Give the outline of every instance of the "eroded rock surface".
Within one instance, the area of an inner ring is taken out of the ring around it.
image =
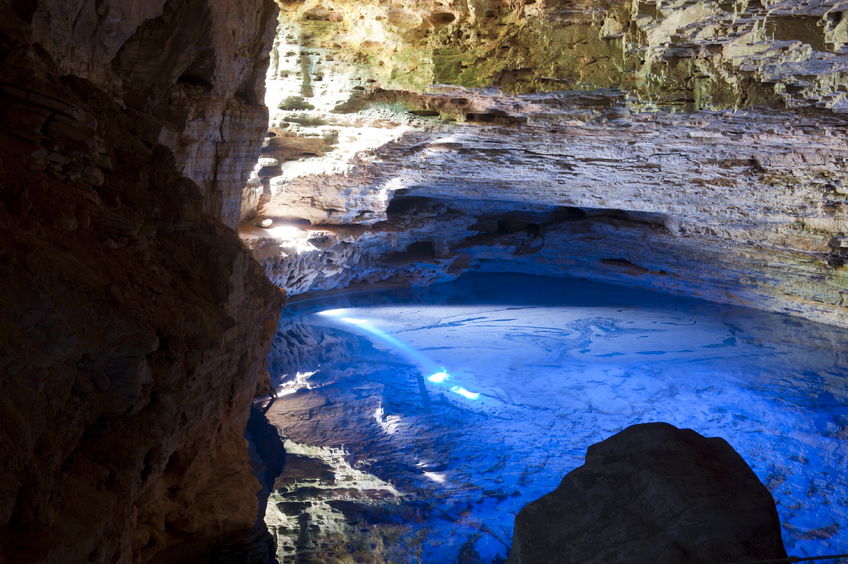
[[[148,118],[137,127],[146,142],[165,144],[174,154],[178,169],[200,186],[205,211],[234,227],[239,214],[241,185],[255,158],[267,115],[263,100],[269,46],[272,40],[276,7],[272,0],[243,2],[204,0],[143,0],[135,3],[116,0],[95,3],[78,0],[70,2],[11,2],[22,18],[31,24],[32,40],[43,46],[57,64],[57,72],[87,79],[106,90],[130,110],[143,113]]]
[[[473,270],[585,276],[784,312],[845,326],[848,315],[846,256],[848,223],[848,150],[846,146],[844,2],[668,2],[553,3],[539,2],[466,2],[402,4],[286,2],[271,59],[268,102],[273,114],[262,157],[243,198],[241,234],[274,282],[294,295],[349,287],[430,283]]]
[[[274,9],[268,2],[82,2],[39,2],[0,3],[0,168],[1,346],[0,452],[0,562],[184,562],[265,560],[271,549],[261,521],[264,504],[244,433],[258,377],[282,299],[229,227],[220,222],[227,219],[225,186],[239,186],[260,138],[229,151],[227,132],[231,126],[247,137],[265,126],[261,82],[248,77],[262,73],[265,26]],[[208,85],[181,78],[196,73],[208,77]],[[225,23],[223,14],[245,16]],[[254,100],[240,100],[239,87]]]
[[[311,87],[315,88],[347,62],[346,75],[365,81],[374,79],[387,87],[420,90],[438,82],[470,87],[496,86],[511,94],[543,90],[586,89],[620,87],[636,94],[640,105],[684,109],[715,109],[779,103],[792,107],[813,106],[847,110],[845,84],[848,67],[848,26],[845,16],[848,5],[842,0],[727,1],[581,0],[504,0],[400,1],[387,4],[374,0],[356,2],[309,0],[283,3],[284,37],[296,38],[302,48],[279,53],[278,61],[298,61],[301,79],[312,73]]]
[[[508,562],[513,564],[591,562],[711,563],[764,560],[785,558],[774,499],[741,457],[723,439],[703,437],[690,429],[681,430],[664,423],[650,423],[630,427],[588,448],[584,465],[569,473],[555,491],[527,505],[516,517],[513,545]]]
[[[417,108],[457,120],[447,121],[395,111],[390,122],[399,138],[356,156],[341,167],[331,154],[302,162],[271,179],[271,195],[260,209],[269,228],[243,226],[242,233],[273,280],[293,294],[383,281],[420,283],[448,278],[467,269],[520,271],[556,275],[575,275],[645,286],[800,315],[843,325],[847,319],[845,251],[841,244],[847,225],[845,122],[838,116],[763,109],[682,114],[631,112],[623,96],[614,92],[564,93],[512,97],[448,88],[437,94],[377,91],[367,107],[354,116],[373,125],[388,104]]]

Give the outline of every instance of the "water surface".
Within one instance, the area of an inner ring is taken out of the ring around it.
[[[581,464],[587,447],[635,423],[662,421],[726,439],[741,454],[774,495],[782,523],[784,541],[789,555],[808,556],[848,552],[848,332],[785,316],[591,282],[516,275],[470,275],[455,282],[424,288],[357,294],[296,304],[286,310],[268,366],[281,395],[268,414],[288,435],[289,467],[280,480],[269,521],[281,536],[280,560],[332,561],[332,555],[351,553],[365,561],[414,562],[498,562],[507,555],[515,513],[525,504],[554,489],[565,474]]]

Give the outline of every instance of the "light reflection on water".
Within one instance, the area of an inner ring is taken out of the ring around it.
[[[634,423],[662,421],[726,439],[738,450],[776,497],[788,553],[798,556],[848,552],[848,479],[844,470],[848,454],[848,332],[787,317],[588,282],[555,280],[517,275],[480,275],[429,288],[366,294],[295,304],[285,317],[268,364],[277,383],[310,372],[308,389],[284,397],[285,401],[310,403],[307,427],[301,418],[280,424],[300,443],[345,447],[355,461],[408,496],[392,503],[415,505],[417,519],[407,520],[398,542],[421,548],[423,562],[453,562],[460,553],[471,561],[493,562],[506,555],[515,513],[528,502],[554,489],[566,473],[581,464],[586,447]],[[322,406],[345,404],[344,421]]]

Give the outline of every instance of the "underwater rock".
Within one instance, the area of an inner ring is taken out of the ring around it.
[[[689,429],[678,429],[666,423],[650,423],[632,426],[588,448],[585,464],[569,473],[556,490],[525,506],[516,517],[512,551],[508,561],[512,564],[582,562],[710,563],[785,558],[775,504],[769,492],[746,463],[726,441],[720,438],[706,438]]]

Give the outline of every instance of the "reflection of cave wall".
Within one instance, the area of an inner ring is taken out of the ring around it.
[[[2,290],[0,294],[0,387],[0,562],[202,562],[263,558],[271,548],[260,521],[263,460],[250,458],[244,427],[281,299],[225,222],[233,224],[233,201],[257,153],[267,113],[261,104],[263,67],[275,8],[272,2],[176,1],[39,2],[9,2],[0,7],[0,246]]]
[[[343,341],[335,336],[333,331],[305,323],[301,320],[292,321],[283,316],[279,323],[267,361],[267,369],[270,373],[272,384],[277,386],[284,382],[296,382],[297,373],[301,373],[318,371],[323,363],[338,361],[344,358],[356,358],[356,351],[345,348]]]
[[[663,418],[691,416],[726,436],[737,423],[773,427],[781,410],[772,401],[789,406],[807,393],[822,400],[801,399],[799,405],[817,405],[828,414],[844,395],[840,380],[846,366],[845,330],[756,311],[658,295],[586,281],[559,281],[498,274],[470,276],[456,283],[434,288],[406,288],[378,293],[352,293],[294,305],[280,326],[280,337],[271,353],[272,378],[287,380],[268,413],[298,449],[269,503],[269,526],[286,541],[281,562],[295,562],[299,558],[329,559],[343,551],[355,554],[370,543],[375,555],[389,561],[406,561],[423,546],[437,550],[449,527],[453,541],[466,538],[462,527],[480,528],[469,536],[499,534],[508,548],[511,517],[524,503],[533,478],[546,477],[552,490],[563,473],[580,464],[576,458],[590,442],[585,433],[607,433],[611,418],[632,422],[644,400],[656,405]],[[515,215],[491,230],[515,233],[550,229],[552,215],[578,226],[594,214],[597,222],[657,224],[656,217],[627,218],[620,211],[540,210],[519,220]],[[788,424],[789,437],[805,437],[803,444],[816,451],[824,442],[836,448],[844,425],[821,411],[804,418],[795,407],[787,409],[789,422],[823,430],[821,438]],[[781,457],[768,447],[747,450],[768,470],[760,476],[786,496],[785,475],[810,470],[807,456]],[[342,459],[392,485],[406,496],[388,496],[380,483],[346,480],[335,466]],[[475,432],[491,436],[499,425],[529,449],[524,455],[509,454],[508,439],[468,440]],[[536,386],[535,409],[525,417],[513,417],[508,409],[535,401],[532,393],[509,389],[507,381],[519,388]],[[816,512],[816,504],[795,503],[808,497],[805,483],[787,505]],[[795,527],[792,516],[785,521],[789,539],[812,538],[812,533]],[[456,384],[484,394],[480,402],[468,400],[450,387]],[[429,378],[428,364],[450,373],[449,383]],[[544,423],[559,401],[573,411]],[[606,382],[608,393],[587,393],[587,382]],[[521,361],[526,348],[539,348],[539,362]],[[500,513],[474,518],[475,510],[496,505]],[[564,449],[556,436],[576,437],[574,449]],[[745,432],[746,439],[760,440],[771,432]],[[731,403],[727,408],[710,405],[716,395]],[[433,518],[446,520],[442,529],[423,522]],[[557,468],[550,457],[562,463],[563,453],[576,457]],[[740,400],[738,382],[751,389]],[[757,415],[747,411],[753,403],[763,408]],[[424,561],[454,561],[452,557],[428,558]],[[837,483],[826,494],[838,499]],[[348,451],[331,457],[330,447]],[[787,457],[798,466],[786,472]],[[424,203],[410,199],[403,208]],[[382,339],[383,330],[398,341]],[[839,457],[827,459],[838,469]]]

